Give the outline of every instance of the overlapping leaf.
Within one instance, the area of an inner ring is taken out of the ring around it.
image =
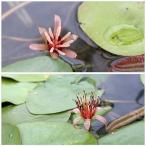
[[[92,83],[88,82],[88,80],[81,80],[78,82],[70,82],[70,80],[64,78],[64,77],[56,75],[51,77],[44,83],[40,85],[31,92],[28,96],[26,103],[28,108],[31,113],[36,114],[46,114],[55,113],[67,110],[72,109],[76,107],[75,102],[72,100],[76,99],[76,94],[83,91],[84,90],[87,92],[95,91],[95,85]],[[97,95],[102,94],[102,92],[101,91],[97,91]]]
[[[135,123],[127,126],[116,131],[111,134],[109,134],[99,139],[99,144],[102,145],[118,145],[116,144],[121,145],[144,145],[144,121],[140,121],[140,122]]]
[[[48,56],[39,56],[41,57],[37,57],[33,58],[20,61],[17,62],[13,64],[8,65],[2,69],[4,73],[5,72],[15,72],[13,71],[18,72],[59,72],[63,71],[67,72],[71,72],[72,70],[70,66],[62,60],[60,59],[55,60],[51,58]]]
[[[48,79],[49,75],[50,74],[44,74],[46,75],[42,74],[3,74],[2,77],[10,78],[20,82],[35,82],[44,81]]]
[[[69,119],[70,115],[70,112],[64,112],[56,114],[46,115],[36,115],[29,113],[29,111],[27,109],[25,104],[20,104],[22,105],[15,106],[11,105],[3,108],[2,111],[2,121],[5,123],[9,123],[15,125],[22,123],[38,121],[54,121],[54,122],[56,121],[65,122]]]
[[[20,136],[19,129],[18,128],[10,124],[2,124],[2,144],[5,145],[18,145],[19,144],[20,146],[21,142],[21,138]]]
[[[24,103],[27,96],[30,91],[35,88],[37,84],[33,83],[21,82],[17,82],[12,80],[6,79],[2,79],[2,102],[9,102],[15,104],[20,104]]]
[[[34,144],[32,145],[55,144],[69,144],[67,145],[74,144],[95,144],[97,143],[95,138],[89,133],[86,131],[82,129],[75,129],[71,124],[62,122],[35,122],[31,123],[25,123],[18,125],[20,132],[22,136],[22,144],[29,145]]]

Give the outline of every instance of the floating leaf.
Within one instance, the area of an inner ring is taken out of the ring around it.
[[[16,80],[16,81],[25,82],[35,82],[44,81],[48,79],[49,75],[50,74],[3,74],[2,77],[10,78]]]
[[[15,104],[20,104],[24,103],[27,96],[30,91],[35,88],[37,84],[33,83],[19,82],[14,81],[9,79],[2,79],[2,102],[9,102]]]
[[[59,76],[55,75],[57,76],[52,76],[44,83],[40,85],[31,92],[28,97],[26,103],[28,108],[31,113],[36,114],[46,114],[55,113],[71,109],[76,107],[75,102],[72,100],[76,99],[76,94],[79,92],[83,92],[83,90],[86,90],[86,92],[90,92],[94,90],[95,90],[95,86],[87,81],[85,80],[78,83],[71,83],[69,80],[62,76]],[[100,95],[100,92],[99,93]]]
[[[22,136],[22,144],[29,145],[40,145],[55,144],[68,145],[75,144],[73,145],[82,144],[96,144],[97,142],[95,138],[89,133],[86,131],[82,129],[75,129],[72,125],[68,123],[58,122],[34,122],[32,123],[25,123],[18,125],[20,132]]]
[[[90,2],[85,2],[79,6],[78,13],[78,19],[81,27],[86,34],[98,45],[102,48],[114,54],[126,56],[132,56],[144,54],[144,3],[142,2]]]
[[[2,144],[5,145],[20,145],[21,143],[21,139],[20,135],[19,130],[18,128],[14,126],[9,124],[4,124],[3,122],[2,127]]]
[[[111,134],[106,135],[99,139],[99,141],[98,141],[100,145],[144,145],[144,121],[139,121],[141,122],[137,122],[133,124],[131,124],[114,132]]]
[[[144,71],[144,55],[140,55],[138,56],[134,56],[121,58],[116,60],[111,63],[110,71],[114,72],[118,71],[119,72],[129,72],[140,71]]]
[[[1,70],[4,72],[60,72],[62,71],[67,72],[71,72],[72,70],[69,64],[65,63],[63,60],[59,59],[53,59],[48,56],[39,56],[41,57],[37,57],[29,59],[19,61],[13,64],[8,65]]]
[[[22,105],[15,106],[11,105],[7,107],[4,107],[2,110],[2,121],[5,123],[9,123],[15,125],[22,123],[28,122],[41,121],[54,121],[54,122],[58,121],[63,122],[68,121],[68,120],[70,116],[70,112],[64,112],[56,114],[46,115],[36,115],[29,113],[29,111],[27,109],[25,104],[20,104]],[[22,117],[23,115],[23,119]]]

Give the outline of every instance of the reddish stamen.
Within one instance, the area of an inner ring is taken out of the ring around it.
[[[93,93],[91,93],[90,98],[91,99],[87,99],[87,95],[84,91],[83,97],[81,97],[77,96],[77,100],[75,101],[78,109],[80,110],[80,115],[81,113],[82,118],[87,119],[92,119],[95,114],[97,110],[97,107],[99,103],[99,99],[97,97],[96,99]]]

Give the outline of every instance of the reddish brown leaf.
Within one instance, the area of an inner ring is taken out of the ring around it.
[[[140,55],[138,56],[133,56],[121,58],[116,60],[111,63],[111,67],[110,67],[109,71],[116,72],[116,71],[119,72],[129,72],[140,71],[144,71],[144,55]]]

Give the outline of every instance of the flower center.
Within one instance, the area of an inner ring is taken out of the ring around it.
[[[54,43],[52,44],[51,45],[48,41],[48,48],[49,52],[53,47],[55,52],[55,49],[61,50],[63,49],[57,46],[62,44],[60,41],[61,38],[59,36],[58,40],[50,38],[52,39],[50,40]]]
[[[95,114],[97,110],[97,107],[99,103],[99,99],[94,97],[95,96],[92,92],[89,99],[87,99],[87,95],[84,91],[84,93],[83,97],[79,97],[77,96],[76,104],[78,109],[80,110],[80,114],[83,119],[92,119]]]

